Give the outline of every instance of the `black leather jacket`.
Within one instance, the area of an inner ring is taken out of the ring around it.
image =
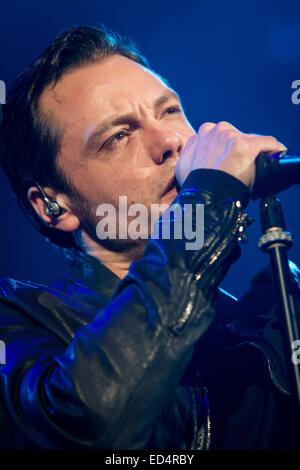
[[[129,274],[121,281],[98,261],[83,253],[78,253],[69,272],[56,285],[46,286],[6,279],[1,281],[0,337],[6,348],[6,364],[0,365],[0,442],[3,449],[201,449],[228,448],[265,448],[295,446],[293,417],[280,349],[280,339],[270,304],[262,313],[254,303],[250,310],[217,287],[239,253],[237,238],[240,226],[247,222],[237,201],[245,196],[244,188],[230,177],[213,171],[212,181],[204,170],[192,173],[176,200],[180,205],[201,203],[205,205],[204,246],[198,251],[185,250],[185,240],[150,239],[142,260],[132,263]],[[223,180],[222,189],[211,191],[219,177]]]

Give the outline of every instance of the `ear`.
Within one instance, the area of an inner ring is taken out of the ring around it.
[[[46,205],[43,196],[37,186],[33,186],[28,189],[27,195],[28,199],[36,212],[42,221],[52,228],[56,228],[67,232],[71,232],[76,230],[80,227],[80,222],[79,218],[75,215],[71,209],[67,196],[65,194],[55,191],[51,188],[47,187],[43,188],[46,195],[50,200],[59,204],[59,206],[65,211],[54,221],[46,212]]]

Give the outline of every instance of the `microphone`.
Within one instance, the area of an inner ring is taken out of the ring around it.
[[[256,167],[255,182],[251,194],[251,198],[254,200],[276,194],[287,189],[292,185],[296,184],[300,184],[300,153],[285,150],[274,154],[265,152],[259,154],[255,161]]]

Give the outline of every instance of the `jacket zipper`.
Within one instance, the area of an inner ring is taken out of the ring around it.
[[[205,265],[202,269],[195,273],[195,277],[198,282],[206,270],[208,266],[214,265],[218,260],[222,260],[224,256],[231,250],[232,246],[232,241],[235,242],[237,233],[245,220],[248,214],[243,213],[239,210],[238,217],[231,232],[230,236],[225,238],[220,244],[218,248],[214,247],[209,250],[207,257],[209,258]],[[230,220],[233,214],[236,210],[236,208],[240,208],[240,202],[238,201],[232,205],[228,218]],[[228,245],[227,249],[223,252],[223,247]],[[224,255],[220,258],[220,254]],[[226,233],[227,228],[226,226],[225,232]]]

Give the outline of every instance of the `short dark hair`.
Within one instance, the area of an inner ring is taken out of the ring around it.
[[[49,227],[40,220],[27,197],[28,188],[34,185],[36,181],[42,186],[48,186],[54,189],[68,193],[72,193],[72,186],[67,177],[56,167],[56,158],[60,147],[61,137],[61,132],[50,118],[44,115],[38,107],[38,101],[44,89],[50,85],[54,85],[67,73],[86,65],[94,63],[106,57],[117,54],[124,56],[148,68],[148,61],[137,50],[132,40],[126,39],[102,26],[100,28],[83,26],[71,28],[61,33],[49,45],[41,55],[21,73],[13,83],[7,93],[6,104],[2,106],[2,119],[0,137],[0,162],[9,180],[13,190],[22,209],[33,224],[46,238],[58,245],[65,248],[77,247],[71,234]]]

